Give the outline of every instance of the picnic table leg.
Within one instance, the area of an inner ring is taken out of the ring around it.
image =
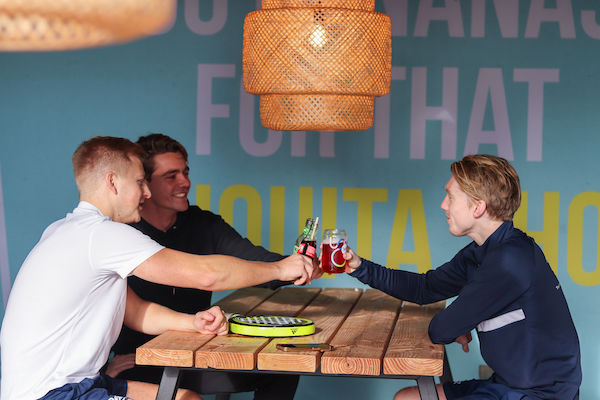
[[[420,395],[421,400],[439,400],[438,396],[435,382],[434,377],[430,376],[422,376],[417,378],[417,382],[418,388]]]
[[[453,380],[452,373],[450,367],[449,361],[445,349],[444,350],[443,371],[443,373],[441,377],[440,376],[440,381],[443,385],[443,383],[452,382]]]
[[[179,368],[175,367],[164,367],[164,368],[156,399],[157,400],[174,400],[176,394],[180,372]]]

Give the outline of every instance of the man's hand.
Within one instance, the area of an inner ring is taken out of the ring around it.
[[[228,332],[228,323],[222,310],[218,306],[214,306],[207,310],[199,312],[195,314],[194,327],[198,332],[203,334],[226,335]]]
[[[354,251],[346,244],[346,250],[343,254],[344,259],[348,262],[346,263],[345,272],[347,273],[351,273],[353,272],[361,265],[362,261],[360,257],[354,253]]]
[[[464,352],[469,352],[469,348],[468,343],[472,341],[472,336],[470,332],[467,333],[456,338],[455,341],[461,345]]]
[[[320,257],[316,257],[312,260],[313,266],[313,272],[311,277],[310,280],[315,280],[320,278],[323,274],[323,272],[320,266],[321,255],[318,256]]]
[[[298,254],[293,254],[275,263],[279,269],[280,275],[279,280],[284,281],[292,281],[296,285],[301,285],[306,283],[310,284],[316,264],[308,257]]]
[[[133,368],[135,365],[135,353],[125,354],[115,355],[113,359],[109,363],[105,373],[111,377],[115,378],[122,372],[129,369]]]

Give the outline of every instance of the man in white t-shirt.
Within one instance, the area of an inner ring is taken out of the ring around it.
[[[157,386],[146,383],[114,379],[97,373],[105,362],[123,323],[134,329],[151,334],[158,334],[170,329],[196,331],[213,334],[227,334],[227,324],[222,311],[217,307],[191,315],[176,312],[157,304],[144,301],[127,288],[126,277],[132,274],[157,283],[208,290],[225,290],[254,285],[277,279],[298,284],[309,283],[314,267],[310,259],[297,254],[274,263],[252,262],[222,255],[196,256],[165,248],[125,223],[139,221],[141,204],[151,195],[145,181],[141,159],[144,154],[140,147],[126,139],[109,137],[95,137],[81,144],[73,155],[74,173],[81,201],[74,211],[48,227],[21,267],[11,292],[0,334],[1,358],[1,393],[6,400],[42,399],[47,400],[69,399],[102,400],[131,398],[137,400],[156,398]],[[194,392],[180,391],[176,399],[200,399]]]

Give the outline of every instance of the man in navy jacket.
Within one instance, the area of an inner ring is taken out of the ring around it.
[[[459,342],[465,349],[475,328],[479,337],[482,357],[495,373],[489,380],[476,380],[438,385],[439,399],[500,399],[505,400],[528,399],[578,399],[581,379],[579,340],[561,286],[539,247],[532,239],[513,226],[512,219],[521,199],[519,178],[513,167],[503,158],[487,155],[471,155],[451,165],[452,176],[445,187],[446,195],[441,205],[446,215],[450,233],[455,236],[467,236],[474,240],[455,255],[453,259],[439,267],[424,274],[389,269],[360,258],[350,249],[345,255],[348,262],[347,272],[362,282],[402,299],[420,304],[426,304],[458,296],[448,307],[433,318],[429,327],[431,342],[443,344]],[[417,388],[408,388],[398,392],[394,400],[420,399]]]

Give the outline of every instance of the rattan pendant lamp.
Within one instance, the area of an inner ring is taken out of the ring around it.
[[[176,0],[0,0],[0,51],[48,51],[77,49],[126,42],[156,33],[164,28],[173,20],[176,9]]]
[[[373,123],[374,97],[389,94],[391,78],[391,22],[388,16],[374,11],[375,0],[262,0],[262,9],[249,13],[245,18],[243,45],[243,78],[245,90],[250,93],[260,95],[260,112],[262,124],[270,130],[331,130],[336,131],[369,129]]]

